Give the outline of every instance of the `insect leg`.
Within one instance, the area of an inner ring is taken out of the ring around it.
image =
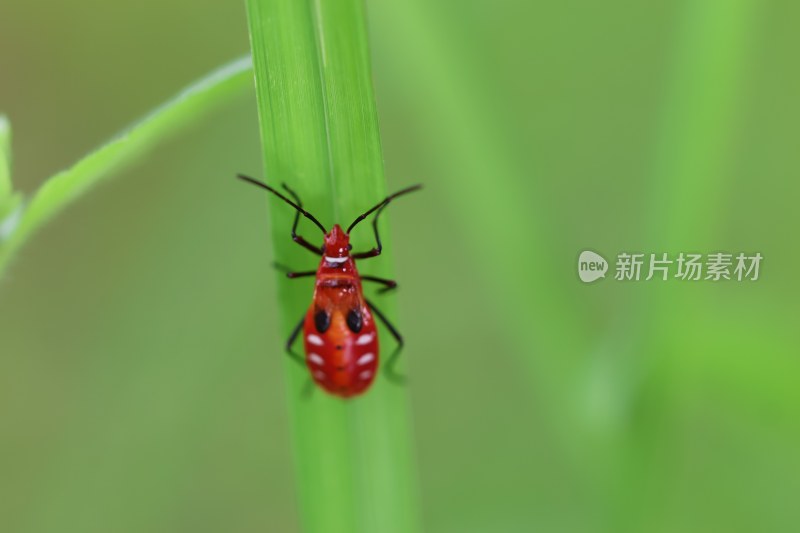
[[[315,276],[317,272],[315,271],[304,271],[302,272],[286,272],[286,276],[291,279],[293,279],[303,277]]]
[[[293,351],[292,346],[296,340],[303,326],[305,320],[305,316],[303,316],[296,326],[295,326],[290,335],[286,343],[285,348],[289,356],[298,363],[305,368],[305,362],[303,358],[298,354]]]
[[[421,189],[422,185],[414,185],[393,194],[387,197],[380,203],[358,217],[350,226],[347,231],[348,234],[359,222],[365,219],[368,215],[377,210],[372,223],[376,241],[376,246],[369,251],[351,254],[354,259],[363,259],[377,256],[381,254],[382,246],[377,225],[380,214],[393,199],[402,195]]]
[[[403,337],[380,310],[375,307],[373,303],[365,299],[366,303],[375,314],[383,323],[387,328],[398,344],[398,346],[390,356],[384,368],[386,376],[389,380],[399,384],[403,384],[407,382],[407,378],[395,372],[394,367],[397,359],[404,346]]]
[[[283,188],[292,196],[295,201],[294,203],[272,187],[251,177],[239,174],[238,178],[264,189],[275,195],[296,209],[296,213],[292,229],[292,239],[303,247],[320,256],[323,254],[322,248],[315,246],[307,241],[301,236],[297,235],[296,231],[300,214],[312,221],[324,234],[327,233],[323,225],[310,213],[303,208],[298,196],[287,186],[283,183]]]
[[[385,293],[391,290],[397,289],[398,285],[396,281],[378,277],[366,275],[362,275],[360,279],[364,280],[376,282],[384,285],[384,287],[377,292],[381,293]]]
[[[380,239],[377,222],[378,222],[379,216],[383,210],[388,204],[386,201],[378,210],[372,222],[374,232],[377,246],[366,252],[354,253],[352,255],[353,259],[364,259],[379,256],[382,251],[382,243]]]
[[[279,271],[286,274],[287,277],[291,279],[303,277],[315,276],[317,271],[307,271],[295,272],[291,271],[288,267],[280,263],[274,262],[272,266]]]
[[[322,255],[322,250],[307,241],[301,236],[297,235],[297,228],[299,221],[300,211],[296,211],[291,232],[292,240],[305,248],[320,256]],[[299,207],[304,207],[298,195],[284,183],[281,183],[282,187],[291,195]]]

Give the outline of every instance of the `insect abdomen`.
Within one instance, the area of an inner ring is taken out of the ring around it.
[[[331,394],[348,397],[362,393],[369,387],[374,379],[378,366],[378,342],[376,328],[371,314],[365,305],[360,311],[360,328],[354,331],[354,319],[348,310],[335,309],[329,313],[329,319],[323,332],[319,327],[318,310],[313,304],[307,313],[304,325],[304,341],[307,367],[316,383]]]

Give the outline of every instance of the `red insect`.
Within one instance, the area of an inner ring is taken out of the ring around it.
[[[421,185],[412,186],[392,194],[357,218],[345,231],[337,224],[329,231],[312,215],[304,209],[298,195],[284,183],[283,188],[292,198],[294,202],[270,186],[247,176],[239,174],[239,178],[269,191],[293,207],[296,211],[291,235],[294,241],[322,258],[317,271],[285,272],[289,278],[316,276],[315,289],[312,303],[305,315],[293,330],[286,344],[286,351],[302,365],[304,360],[291,349],[302,328],[304,337],[305,363],[314,381],[327,392],[342,397],[349,397],[364,393],[373,381],[379,365],[378,337],[373,314],[382,321],[399,344],[386,365],[387,377],[393,377],[393,365],[403,345],[402,336],[378,309],[363,294],[361,280],[384,284],[383,292],[397,288],[396,281],[370,276],[360,276],[354,261],[379,256],[382,249],[377,223],[379,215],[394,198],[420,189]],[[354,227],[375,211],[373,222],[376,246],[369,251],[351,254],[350,233]],[[314,246],[296,233],[301,214],[314,223],[324,233],[324,244],[320,247]]]

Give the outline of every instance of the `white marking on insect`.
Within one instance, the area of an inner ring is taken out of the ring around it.
[[[320,370],[316,370],[313,374],[314,377],[319,380],[325,380],[327,377],[325,373]]]
[[[332,263],[342,263],[346,261],[347,261],[348,257],[335,257],[325,256],[325,261]]]
[[[314,334],[309,334],[307,337],[308,342],[315,345],[320,346],[324,345],[323,339],[318,336]]]
[[[357,339],[355,344],[358,345],[364,345],[370,343],[374,338],[374,333],[367,333],[363,335],[362,335]]]
[[[310,353],[308,356],[309,361],[310,361],[315,364],[319,365],[323,365],[324,363],[324,359],[319,355],[315,353]]]
[[[363,380],[369,380],[372,375],[372,371],[368,370],[364,370],[366,371],[362,371],[359,375],[359,378]]]
[[[363,365],[368,363],[374,360],[374,354],[372,353],[367,353],[359,357],[357,361],[357,365]]]

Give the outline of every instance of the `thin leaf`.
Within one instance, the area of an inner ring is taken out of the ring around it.
[[[10,196],[12,191],[11,170],[11,129],[10,124],[6,116],[0,114],[0,205]]]
[[[45,182],[22,211],[14,211],[0,226],[0,274],[21,245],[25,243],[37,229],[99,182],[145,155],[148,151],[170,135],[194,122],[215,108],[240,94],[252,85],[250,58],[242,58],[221,68],[188,87],[174,98],[131,127],[116,138],[85,157],[68,170],[62,171]],[[0,199],[4,188],[3,176],[0,169]],[[0,133],[0,146],[2,146],[2,133]]]

